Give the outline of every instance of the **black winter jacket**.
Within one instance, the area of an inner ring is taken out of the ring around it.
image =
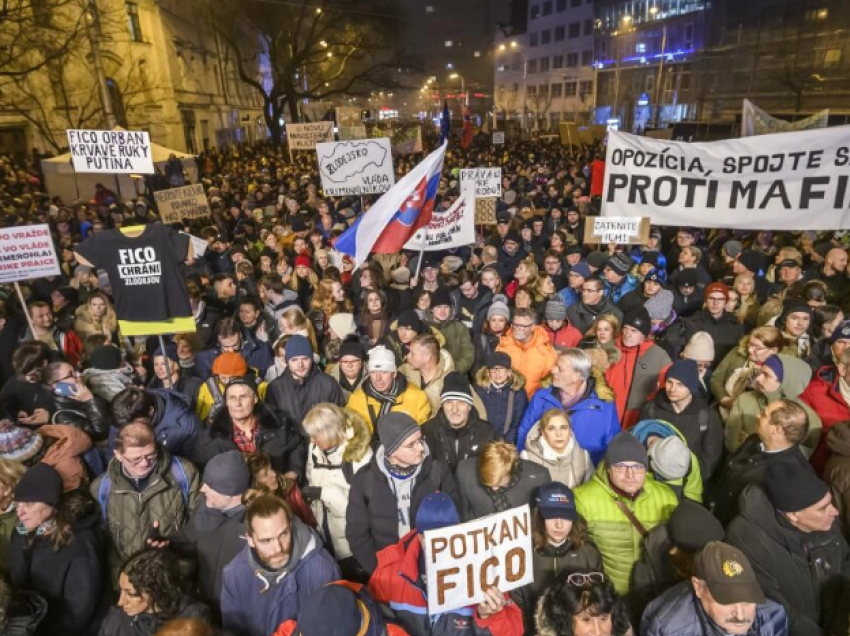
[[[54,394],[54,411],[50,423],[71,425],[86,433],[96,442],[106,439],[109,435],[111,418],[109,404],[100,397],[95,396],[87,402],[78,401],[72,398]]]
[[[470,457],[477,457],[485,445],[494,439],[494,431],[491,425],[479,417],[473,406],[469,413],[467,424],[459,429],[452,428],[442,408],[435,417],[425,423],[422,430],[432,456],[447,462],[454,475],[460,462]]]
[[[133,617],[128,616],[121,608],[116,606],[112,607],[102,624],[98,636],[154,636],[168,620],[181,619],[199,619],[205,622],[210,623],[210,613],[207,607],[201,603],[192,600],[188,598],[183,598],[176,613],[165,620],[147,612]]]
[[[740,321],[732,314],[724,313],[719,320],[713,318],[707,310],[703,309],[692,316],[684,320],[685,328],[685,344],[689,341],[693,334],[700,331],[707,332],[714,340],[715,354],[714,363],[711,367],[716,367],[730,351],[737,347],[744,335],[744,328]]]
[[[464,521],[470,521],[497,512],[495,503],[481,484],[478,471],[478,458],[471,458],[461,462],[456,472],[462,500],[461,517]],[[552,481],[548,469],[529,460],[519,460],[519,479],[517,483],[504,491],[504,495],[509,503],[511,508],[530,504],[534,491],[539,487]]]
[[[297,423],[298,429],[302,436],[307,437],[302,424],[304,418],[311,408],[319,403],[328,402],[341,406],[345,406],[346,400],[339,384],[333,377],[320,372],[315,363],[305,380],[296,380],[287,368],[281,376],[272,381],[268,386],[266,397],[266,401],[274,406],[292,421]]]

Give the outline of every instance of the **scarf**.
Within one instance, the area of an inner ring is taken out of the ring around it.
[[[487,486],[483,486],[484,491],[490,498],[493,503],[496,512],[503,512],[508,510],[512,507],[508,499],[507,494],[510,490],[516,486],[520,480],[522,471],[522,465],[519,461],[512,472],[509,483],[504,488],[494,488]]]
[[[380,392],[372,386],[371,378],[367,378],[363,383],[362,387],[366,396],[378,401],[380,405],[380,410],[378,414],[374,414],[370,407],[370,416],[373,422],[373,426],[377,424],[377,420],[382,416],[390,412],[397,400],[398,396],[405,392],[407,387],[407,382],[403,375],[396,375],[392,385],[386,392]]]
[[[365,364],[361,366],[361,370],[354,382],[350,382],[340,368],[338,374],[339,378],[338,381],[343,390],[353,393],[357,388],[365,373],[365,369],[366,365]]]
[[[401,480],[409,478],[416,472],[420,465],[414,465],[406,467],[399,466],[390,462],[385,456],[384,460],[384,464],[388,472],[394,477]]]

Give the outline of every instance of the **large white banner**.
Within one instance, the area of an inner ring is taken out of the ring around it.
[[[706,143],[691,143],[649,139],[613,130],[609,132],[602,216],[649,216],[653,224],[739,229],[804,230],[834,230],[850,228],[850,126],[785,133]]]
[[[290,150],[311,150],[315,149],[317,143],[333,141],[333,122],[329,121],[321,121],[313,123],[291,123],[286,125],[286,132]]]
[[[464,169],[460,169],[460,182],[462,189],[467,182],[473,182],[475,189],[475,196],[480,198],[495,197],[501,197],[502,193],[501,188],[502,174],[500,166],[495,168],[486,168]]]
[[[476,604],[483,600],[485,589],[495,585],[503,594],[533,582],[533,559],[530,508],[526,505],[514,509],[480,518],[470,522],[425,532],[423,541],[426,559],[428,610],[431,616],[447,611]]]
[[[829,109],[822,110],[807,118],[791,122],[773,117],[747,99],[743,99],[741,134],[742,137],[774,133],[826,128],[828,123]]]
[[[459,197],[449,209],[443,212],[434,211],[430,222],[428,226],[417,231],[415,235],[405,244],[404,249],[422,251],[435,251],[475,244],[475,215],[476,207],[474,185],[468,184]]]
[[[325,196],[352,196],[383,193],[390,189],[395,183],[390,139],[383,138],[359,141],[345,141],[316,144],[317,158]]]
[[[114,130],[110,131],[100,130],[81,130],[71,129],[66,131],[75,172],[81,173],[140,174],[154,174],[154,167],[152,159],[150,138],[148,132],[138,131]]]
[[[60,275],[60,265],[48,224],[12,227],[0,230],[0,283],[6,283]]]

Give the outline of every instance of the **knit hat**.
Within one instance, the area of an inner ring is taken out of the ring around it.
[[[669,536],[674,546],[687,553],[694,554],[711,541],[722,541],[725,537],[725,531],[720,521],[703,506],[684,497],[671,515],[667,524]]]
[[[431,308],[443,305],[452,306],[452,302],[451,295],[448,289],[444,287],[440,287],[431,295]]]
[[[578,517],[574,495],[571,489],[562,483],[554,481],[539,487],[534,495],[534,502],[544,520],[557,519],[563,519],[575,522]]]
[[[700,331],[693,334],[684,349],[682,356],[685,358],[697,361],[713,361],[716,356],[713,338],[708,332]]]
[[[157,357],[163,356],[170,360],[174,362],[179,363],[179,358],[177,350],[177,345],[173,343],[170,343],[165,346],[165,350],[157,348],[154,353],[154,358]]]
[[[61,501],[63,490],[62,478],[54,468],[46,464],[39,462],[26,471],[14,489],[14,501],[21,503],[44,503],[54,507],[58,506]]]
[[[840,323],[836,328],[830,338],[829,343],[833,344],[839,340],[845,339],[850,340],[850,320]]]
[[[224,496],[233,496],[242,495],[251,486],[251,473],[240,451],[233,450],[216,455],[206,464],[203,474],[203,482],[213,490]]]
[[[743,249],[742,243],[737,240],[728,240],[723,245],[723,252],[731,258],[735,259],[742,253]]]
[[[497,367],[502,367],[507,369],[511,369],[512,363],[510,356],[504,352],[496,351],[491,353],[486,357],[485,366],[489,369]]]
[[[519,232],[515,230],[511,230],[504,236],[504,242],[512,241],[521,245],[523,242],[522,238]]]
[[[308,595],[301,604],[297,616],[297,625],[293,636],[357,636],[366,632],[363,623],[369,616],[369,612],[358,599],[356,593],[342,584],[329,583]]]
[[[589,278],[592,274],[592,273],[586,261],[580,261],[577,264],[572,266],[569,273],[574,273],[584,278]]]
[[[704,301],[708,300],[711,294],[721,293],[728,302],[729,296],[729,288],[724,283],[720,282],[713,282],[706,287],[704,291],[703,296]]]
[[[672,292],[668,290],[662,289],[643,304],[651,320],[665,321],[671,316],[673,309],[674,296]]]
[[[775,323],[777,327],[784,329],[786,320],[789,315],[793,313],[803,313],[809,316],[811,320],[812,314],[812,309],[803,299],[795,298],[784,300],[782,311]]]
[[[331,316],[328,320],[328,324],[330,328],[338,338],[343,340],[350,335],[355,334],[357,330],[357,328],[354,317],[351,313],[338,313]]]
[[[79,302],[79,294],[78,290],[72,287],[68,286],[61,286],[54,290],[55,292],[60,294],[69,304],[73,305],[77,305]]]
[[[225,352],[216,357],[212,366],[212,373],[215,375],[222,375],[232,377],[244,377],[248,371],[248,366],[246,360],[241,354],[234,352]]]
[[[500,301],[494,300],[490,306],[487,313],[487,317],[488,319],[495,316],[499,316],[503,317],[507,320],[510,320],[510,310],[507,303]]]
[[[586,261],[590,267],[592,267],[597,270],[601,270],[606,264],[608,260],[608,255],[600,251],[596,250],[591,252],[587,255]]]
[[[312,359],[313,355],[313,350],[310,342],[304,335],[296,334],[290,337],[286,344],[285,353],[285,360],[287,363],[291,360],[298,357],[307,357]]]
[[[646,337],[650,336],[652,326],[650,317],[646,308],[641,306],[629,311],[624,317],[623,326],[630,326],[639,331]]]
[[[26,464],[38,455],[43,445],[43,440],[41,436],[30,428],[15,425],[10,419],[0,420],[0,458]]]
[[[750,603],[761,604],[765,602],[765,597],[755,573],[745,554],[736,548],[724,543],[712,540],[696,556],[694,563],[695,575],[706,583],[710,593],[717,603],[728,605],[740,603]]]
[[[410,329],[420,335],[425,327],[421,319],[414,309],[410,309],[403,312],[399,317],[397,321],[397,328],[405,327]]]
[[[402,444],[404,441],[420,428],[419,424],[408,414],[400,412],[391,412],[380,417],[377,423],[377,428],[380,441],[384,448],[385,453],[385,457],[389,458]]]
[[[663,286],[665,282],[665,273],[660,268],[654,268],[648,272],[644,278],[644,282],[654,282],[658,284]]]
[[[440,398],[442,404],[449,400],[457,400],[465,402],[470,405],[473,405],[472,390],[469,382],[465,376],[456,371],[452,371],[445,376]]]
[[[753,250],[743,250],[738,257],[738,261],[749,271],[758,276],[763,274],[764,264],[763,256],[759,253]]]
[[[677,435],[672,435],[654,443],[648,450],[648,456],[654,473],[664,481],[671,481],[681,479],[687,474],[691,463],[691,454],[686,444]]]
[[[617,252],[609,258],[605,266],[606,267],[621,276],[625,276],[630,270],[633,264],[630,258],[625,253]]]
[[[545,320],[565,320],[567,315],[567,308],[563,301],[558,296],[557,299],[549,300],[545,305],[544,316]]]
[[[102,370],[116,370],[122,367],[122,353],[120,349],[114,345],[107,344],[96,347],[89,356],[89,363],[92,368]]]
[[[692,268],[679,270],[676,279],[676,287],[696,287],[697,282],[698,282],[696,270]]]
[[[605,463],[610,467],[622,462],[632,462],[639,463],[648,468],[648,458],[646,449],[640,441],[628,431],[620,431],[613,439],[608,446],[605,456]]]
[[[680,359],[670,366],[666,374],[666,380],[676,380],[686,387],[692,394],[697,394],[700,390],[700,381],[698,365],[696,361],[691,359]]]
[[[772,355],[764,361],[763,366],[769,368],[776,376],[778,381],[782,382],[784,378],[784,368],[782,360],[778,355]]]
[[[345,340],[340,347],[338,353],[338,358],[341,359],[348,356],[353,356],[358,358],[361,360],[366,360],[366,355],[365,350],[362,344],[358,340]]]
[[[300,254],[302,255],[297,256],[294,263],[296,268],[297,267],[301,266],[309,268],[312,267],[312,263],[310,257],[304,254]]]
[[[397,368],[395,355],[392,351],[381,345],[370,349],[368,356],[368,372],[396,372]]]
[[[641,255],[640,263],[643,264],[647,263],[657,267],[659,259],[659,252],[653,251],[644,251]]]
[[[766,470],[764,478],[764,489],[769,500],[778,511],[792,513],[801,511],[812,506],[824,498],[829,492],[827,485],[809,468],[794,462],[771,462]]]
[[[439,529],[460,523],[459,513],[452,499],[446,493],[436,492],[428,495],[422,500],[415,517],[415,528],[419,533]]]
[[[307,231],[308,228],[304,219],[300,216],[296,216],[291,223],[291,228],[293,232],[300,232]]]

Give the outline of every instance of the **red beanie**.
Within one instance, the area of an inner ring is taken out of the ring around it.
[[[310,257],[304,254],[300,254],[302,255],[297,256],[295,260],[295,267],[302,266],[309,268],[313,265],[312,264]]]

